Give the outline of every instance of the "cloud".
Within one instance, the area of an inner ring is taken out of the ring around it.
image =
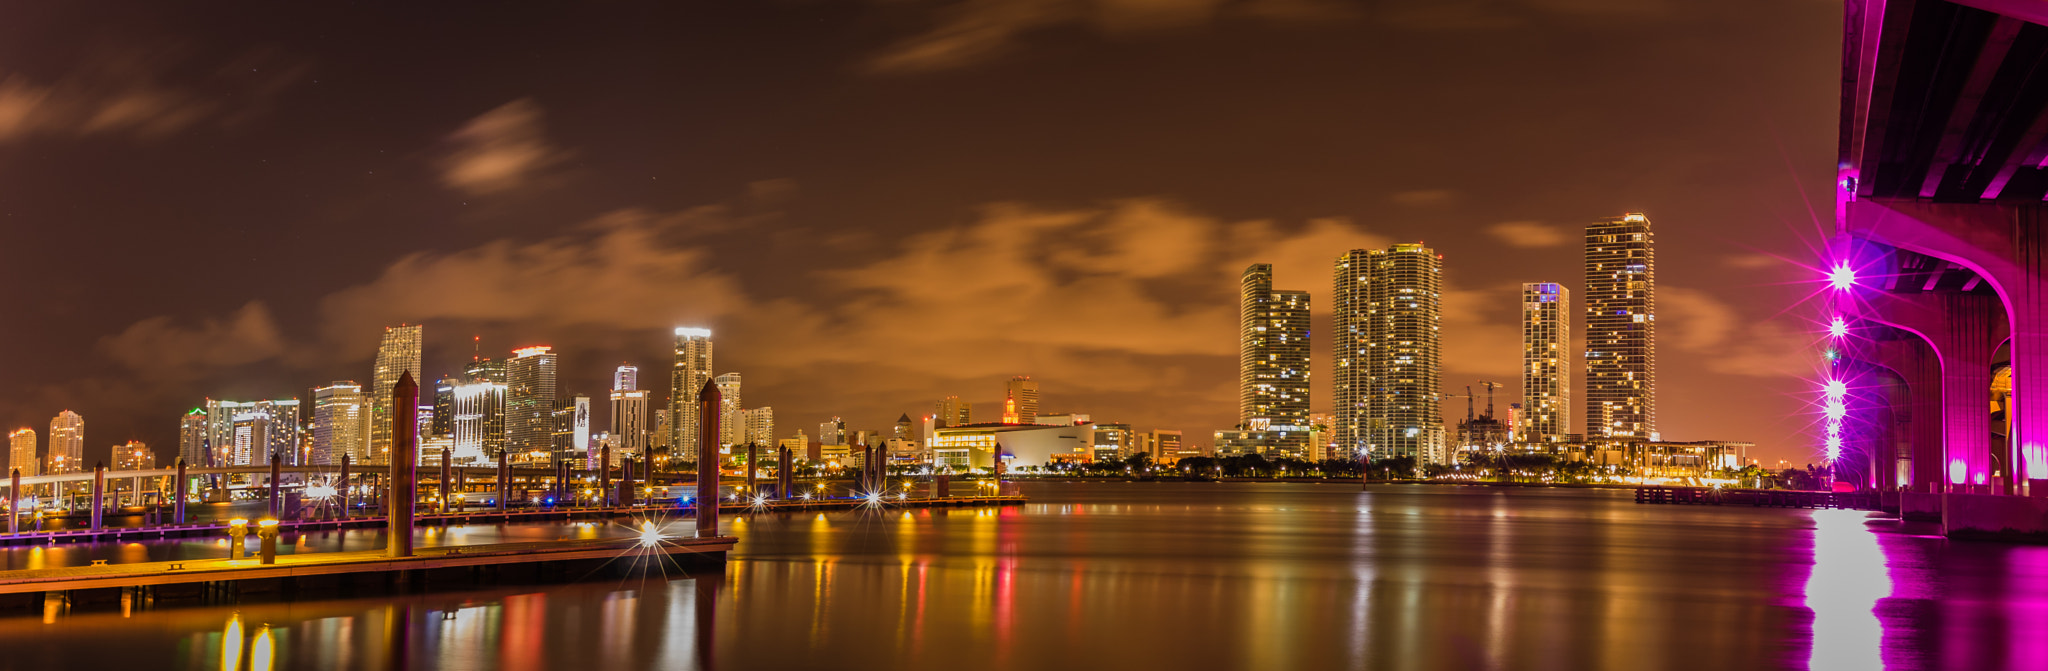
[[[399,259],[370,282],[333,293],[320,301],[321,332],[343,338],[342,350],[359,345],[387,324],[453,321],[475,324],[519,324],[535,330],[592,327],[627,330],[658,329],[715,319],[737,310],[745,303],[735,279],[715,267],[708,249],[697,244],[698,236],[731,226],[729,212],[719,206],[662,215],[636,210],[615,211],[574,228],[562,236],[536,241],[497,240],[472,248],[444,254],[418,253]]]
[[[1487,228],[1487,232],[1508,245],[1520,248],[1539,248],[1560,246],[1566,244],[1570,239],[1566,230],[1556,226],[1547,225],[1533,221],[1511,221],[1496,224]]]
[[[1722,260],[1723,264],[1731,268],[1746,269],[1759,269],[1772,267],[1785,263],[1781,258],[1765,254],[1742,254],[1725,256]]]
[[[1744,316],[1736,308],[1705,292],[1666,284],[1657,287],[1659,343],[1670,351],[1704,363],[1709,370],[1727,374],[1761,377],[1779,377],[1803,373],[1810,367],[1813,354],[1811,339],[1774,321],[1755,321]]]
[[[223,64],[209,64],[212,77],[176,77],[171,70],[185,61],[175,49],[106,55],[79,65],[76,70],[53,81],[40,82],[24,74],[0,72],[0,143],[37,136],[76,137],[102,135],[154,140],[206,123],[230,126],[266,110],[272,101],[307,71],[303,66],[285,63],[268,53],[251,53]],[[173,85],[163,81],[176,79],[185,83]]]
[[[1124,35],[1201,26],[1232,17],[1291,23],[1338,20],[1358,15],[1354,5],[1336,0],[959,0],[933,11],[928,30],[894,43],[867,61],[867,70],[878,73],[904,73],[938,71],[977,64],[1011,50],[1030,32],[1077,24],[1104,35]]]
[[[543,111],[531,98],[512,101],[472,119],[449,137],[453,149],[441,159],[442,180],[445,185],[472,195],[484,195],[503,192],[527,185],[547,168],[565,158],[566,153],[550,146],[543,133]]]
[[[1426,189],[1397,192],[1390,196],[1390,200],[1397,204],[1412,207],[1422,207],[1442,205],[1450,202],[1455,195],[1454,191],[1447,189]]]
[[[159,316],[137,322],[119,334],[103,338],[99,344],[100,349],[114,359],[146,378],[156,381],[180,381],[212,373],[217,369],[264,361],[285,352],[285,341],[268,308],[261,301],[251,301],[223,319],[206,319],[195,325],[181,325],[168,316]]]

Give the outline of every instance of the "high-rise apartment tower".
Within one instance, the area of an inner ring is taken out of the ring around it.
[[[669,445],[674,454],[695,455],[698,446],[699,428],[699,394],[703,386],[712,376],[712,332],[707,328],[675,328],[674,333],[674,352],[669,409]]]
[[[1524,283],[1522,287],[1522,332],[1523,338],[1522,403],[1510,412],[1510,427],[1519,440],[1527,442],[1559,442],[1570,432],[1570,406],[1571,388],[1569,291],[1558,283]]]
[[[1440,405],[1442,284],[1442,257],[1422,244],[1398,244],[1383,250],[1351,250],[1336,259],[1334,284],[1336,347],[1332,443],[1345,458],[1412,456],[1425,463],[1448,460]]]
[[[410,372],[414,380],[424,380],[421,370],[423,338],[423,327],[419,325],[402,325],[394,327],[386,327],[377,353],[373,370],[370,403],[370,454],[379,460],[387,456],[392,440],[392,420],[394,413],[390,406],[392,394],[398,380],[404,374]]]
[[[1651,223],[1643,213],[1628,213],[1623,216],[1596,221],[1587,226],[1585,236],[1585,397],[1584,432],[1586,440],[1656,441],[1658,437],[1655,425],[1655,323],[1653,233]]]

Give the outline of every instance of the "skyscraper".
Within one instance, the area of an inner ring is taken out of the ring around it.
[[[742,377],[738,372],[716,375],[715,383],[720,393],[721,407],[719,434],[722,446],[728,446],[745,442],[741,435],[745,426],[738,413],[742,407],[740,398]]]
[[[506,426],[507,386],[479,373],[455,388],[451,454],[479,455],[486,460],[494,462],[500,452],[505,450],[508,433]],[[524,458],[525,454],[515,455]]]
[[[1558,442],[1570,433],[1569,415],[1571,383],[1569,374],[1570,326],[1569,291],[1561,285],[1554,283],[1526,283],[1522,285],[1523,377],[1523,403],[1510,411],[1510,427],[1520,440],[1528,442]]]
[[[568,461],[586,458],[589,450],[593,447],[591,417],[591,400],[587,395],[577,394],[563,401],[552,414],[552,453],[557,460]]]
[[[110,470],[119,471],[126,471],[149,470],[155,468],[155,454],[141,441],[131,440],[124,444],[114,446],[111,451]]]
[[[627,454],[639,455],[645,454],[649,446],[650,426],[650,393],[644,390],[630,389],[616,389],[610,392],[611,412],[610,436],[617,448]]]
[[[612,388],[615,391],[626,391],[637,390],[637,367],[629,364],[623,364],[615,369]]]
[[[21,476],[28,477],[39,475],[43,473],[38,453],[38,436],[33,429],[24,427],[9,433],[10,455],[10,468],[19,470]]]
[[[1273,267],[1269,264],[1251,264],[1241,276],[1240,363],[1240,407],[1238,431],[1219,432],[1219,440],[1228,441],[1232,452],[1272,453],[1303,458],[1308,453],[1308,432],[1310,356],[1310,308],[1308,292],[1273,289]]]
[[[1655,422],[1655,326],[1653,233],[1651,223],[1643,213],[1627,213],[1620,217],[1599,220],[1588,225],[1585,234],[1586,396],[1584,435],[1588,441],[1602,440],[1657,441]]]
[[[1017,376],[1008,381],[1006,391],[1006,404],[1014,407],[1006,408],[1006,412],[1014,410],[1015,419],[1005,418],[1006,423],[1023,424],[1036,424],[1039,407],[1039,384],[1028,376]]]
[[[699,392],[712,375],[712,343],[710,330],[699,328],[676,328],[674,332],[674,362],[669,409],[669,448],[678,454],[695,455],[698,444],[698,410]]]
[[[344,454],[348,456],[353,464],[364,464],[369,451],[364,430],[368,427],[367,400],[360,385],[350,381],[338,381],[313,390],[313,435],[310,453],[310,463],[317,465],[338,464]]]
[[[1336,259],[1334,319],[1337,333],[1332,442],[1344,456],[1382,458],[1412,455],[1421,463],[1448,461],[1440,403],[1442,257],[1421,244],[1398,244],[1383,250],[1352,250]]]
[[[404,374],[410,372],[415,380],[425,380],[420,371],[424,327],[418,325],[401,325],[386,328],[376,356],[372,377],[370,431],[370,454],[379,459],[388,453],[391,443],[393,410],[390,406],[392,394],[398,380]]]
[[[179,433],[179,455],[190,468],[212,467],[215,463],[209,447],[208,419],[205,408],[194,408],[181,417]]]
[[[218,401],[208,399],[206,407],[209,441],[216,466],[239,465],[268,465],[272,454],[279,455],[283,464],[296,464],[298,456],[298,421],[299,401],[295,399],[280,399],[248,402]]]
[[[835,416],[831,420],[821,423],[820,429],[819,440],[822,445],[846,445],[846,439],[845,422],[839,417]]]
[[[452,437],[453,429],[454,403],[454,388],[462,383],[462,379],[452,376],[444,376],[434,382],[432,402],[427,416],[430,418],[429,427],[425,435],[440,438]]]
[[[774,438],[774,419],[772,407],[764,406],[757,408],[751,409],[746,412],[746,418],[745,441],[765,447],[770,448],[776,445]]]
[[[956,396],[948,396],[938,402],[935,422],[938,427],[960,426],[972,423],[971,418],[971,404]]]
[[[46,460],[48,464],[47,473],[61,473],[80,472],[92,466],[84,462],[83,420],[80,415],[67,409],[59,413],[51,422]]]
[[[505,408],[507,438],[506,449],[531,461],[552,462],[550,458],[534,456],[534,452],[546,452],[552,450],[555,421],[557,357],[548,346],[534,346],[514,350],[514,356],[506,362],[507,386]]]

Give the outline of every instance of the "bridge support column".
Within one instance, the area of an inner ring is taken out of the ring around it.
[[[1989,493],[1993,476],[1989,416],[1991,373],[1991,357],[2004,328],[1998,321],[1998,301],[1991,296],[1953,292],[1903,294],[1871,291],[1863,296],[1864,318],[1917,334],[1937,358],[1940,378],[1938,410],[1943,449],[1939,463],[1944,492]]]
[[[186,523],[186,501],[188,494],[189,483],[187,473],[188,465],[181,456],[176,463],[176,480],[174,488],[173,515],[173,524],[182,525]]]
[[[390,481],[387,496],[387,556],[396,558],[413,556],[413,517],[415,501],[415,465],[417,458],[417,402],[419,387],[408,371],[402,374],[393,390],[392,409],[392,430],[393,440],[390,458]]]
[[[1999,478],[2009,484],[2008,491],[2048,470],[2048,284],[2048,204],[1935,203],[1906,199],[1864,198],[1846,203],[1839,218],[1842,230],[1850,235],[1941,259],[1973,270],[1989,284],[2003,300],[2006,321],[2011,333],[2012,395],[2008,408],[2012,426],[2008,445],[2000,446],[2002,462],[2013,465]],[[1979,472],[1969,472],[1966,479],[1974,483]],[[2037,392],[2043,399],[2030,399]]]

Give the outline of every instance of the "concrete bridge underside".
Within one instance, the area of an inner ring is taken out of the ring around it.
[[[2025,0],[1847,0],[1836,208],[1837,236],[1828,265],[1854,269],[1855,283],[1833,295],[1835,309],[1851,326],[1832,376],[1851,380],[1855,392],[1843,460],[1858,465],[1859,480],[1917,501],[1906,509],[1936,507],[1952,530],[2048,532],[2048,283],[2048,73],[2048,3]]]

